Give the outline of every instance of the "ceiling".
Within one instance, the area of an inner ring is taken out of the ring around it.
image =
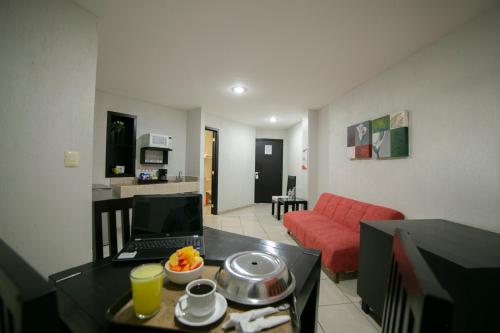
[[[304,110],[321,108],[338,97],[460,25],[498,1],[491,0],[234,0],[74,0],[99,17],[99,31],[97,88],[106,91],[185,110],[201,107],[208,112],[258,127],[286,128],[299,121]],[[249,91],[243,96],[231,95],[230,86],[241,82]],[[271,114],[279,120],[272,125],[269,121]]]

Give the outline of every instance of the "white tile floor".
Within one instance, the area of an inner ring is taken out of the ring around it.
[[[370,317],[361,310],[360,299],[356,292],[357,279],[342,280],[339,284],[335,284],[326,274],[321,272],[319,307],[317,333],[361,333],[380,332],[380,326]],[[293,245],[297,245],[295,241],[287,234],[286,229],[281,222],[272,217],[270,204],[255,204],[255,205],[219,215],[210,215],[205,209],[204,220],[204,225],[221,230]]]

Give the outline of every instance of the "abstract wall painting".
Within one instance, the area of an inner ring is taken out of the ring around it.
[[[370,121],[367,121],[347,127],[347,148],[346,152],[349,159],[362,159],[371,158],[372,154],[372,125]]]
[[[373,120],[372,123],[372,129],[373,155],[378,159],[404,157],[409,156],[409,142],[408,138],[409,118],[409,114],[407,110],[402,112],[395,113]]]
[[[369,121],[347,127],[347,145],[346,154],[349,159],[369,159],[373,156],[377,159],[396,158],[409,156],[409,111],[404,111],[391,114]]]

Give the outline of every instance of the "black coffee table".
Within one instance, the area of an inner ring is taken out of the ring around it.
[[[298,210],[301,204],[303,205],[303,209],[306,210],[308,209],[308,201],[304,199],[296,197],[295,198],[287,197],[281,197],[277,199],[277,219],[280,220],[281,218],[281,206],[284,206],[284,214],[288,212],[289,206],[291,206],[293,211],[294,210]],[[274,201],[272,204],[272,213],[274,216]]]
[[[138,265],[137,263],[126,263],[114,264],[107,258],[99,261],[89,263],[54,274],[49,277],[56,287],[58,298],[59,313],[62,320],[71,331],[78,332],[110,332],[110,327],[104,312],[130,290],[129,274],[132,268]],[[297,311],[300,320],[301,332],[315,332],[316,326],[321,260],[319,251],[259,239],[226,232],[210,228],[204,228],[206,252],[205,260],[207,264],[219,264],[232,253],[249,250],[257,250],[266,251],[281,256],[295,276],[296,280],[296,287],[295,292]],[[54,281],[70,277],[57,283]]]

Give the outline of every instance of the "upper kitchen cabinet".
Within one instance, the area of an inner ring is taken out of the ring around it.
[[[148,133],[141,136],[140,164],[151,164],[164,165],[168,164],[168,155],[169,151],[172,151],[173,141],[172,137],[168,135],[156,134]]]
[[[137,116],[110,111],[108,111],[107,116],[106,143],[106,158],[105,173],[106,177],[135,177],[136,141]]]

